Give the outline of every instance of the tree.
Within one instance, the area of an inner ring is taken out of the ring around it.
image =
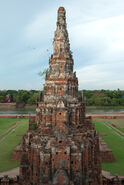
[[[23,103],[21,102],[27,103],[27,102],[30,97],[30,95],[28,91],[20,90],[19,89],[18,93],[15,98],[16,102],[21,103]]]
[[[124,106],[124,98],[120,98],[119,101],[120,99],[120,105]]]
[[[37,99],[40,95],[40,93],[38,92],[36,93],[35,93],[28,99],[28,103],[31,104],[36,104],[37,100]]]
[[[0,95],[0,103],[4,103],[4,96],[2,95]]]

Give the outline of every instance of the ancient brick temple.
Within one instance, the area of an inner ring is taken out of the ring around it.
[[[49,62],[49,69],[46,75],[44,89],[44,94],[41,94],[36,111],[36,117],[30,117],[29,125],[29,129],[27,133],[23,138],[21,153],[22,156],[20,166],[20,175],[15,177],[8,177],[6,174],[4,177],[0,177],[0,185],[124,185],[124,178],[118,177],[102,177],[101,170],[101,163],[99,147],[99,138],[93,127],[91,117],[85,117],[85,106],[83,96],[78,94],[78,80],[74,71],[73,73],[73,61],[72,54],[70,50],[70,47],[66,25],[65,9],[61,6],[58,11],[57,26],[55,33],[53,44],[53,55],[51,55]]]
[[[24,185],[102,185],[101,165],[99,151],[99,143],[98,136],[93,128],[91,118],[85,118],[85,107],[83,99],[83,95],[78,95],[78,80],[74,71],[73,73],[73,60],[69,42],[68,34],[66,26],[66,13],[64,8],[60,7],[58,11],[57,26],[54,37],[53,46],[53,53],[49,60],[49,69],[46,74],[44,89],[44,93],[41,97],[41,101],[38,104],[36,111],[36,118],[31,118],[30,123],[29,130],[23,139],[23,153],[20,166],[20,182]]]

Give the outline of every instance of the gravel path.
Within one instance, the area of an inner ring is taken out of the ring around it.
[[[10,127],[6,130],[0,134],[0,136],[3,136],[4,135],[12,129],[16,127],[17,123],[13,123],[15,124],[11,125],[11,127]]]
[[[14,176],[19,175],[19,167],[18,167],[16,168],[15,168],[11,170],[5,172],[1,172],[0,175],[0,177],[4,177],[2,176],[7,175],[10,177],[16,177]]]
[[[0,141],[1,142],[13,132],[14,132],[17,127],[17,125],[18,127],[20,123],[21,125],[22,121],[19,121],[14,124],[9,128],[7,130],[0,134],[0,136],[5,136],[1,138]]]

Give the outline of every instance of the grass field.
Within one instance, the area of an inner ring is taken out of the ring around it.
[[[12,125],[18,121],[22,120],[19,118],[20,119],[14,118],[0,118],[0,134],[6,130]]]
[[[19,164],[18,162],[11,161],[11,159],[12,153],[14,148],[18,145],[22,138],[21,136],[17,136],[18,134],[22,134],[26,133],[26,131],[28,127],[28,119],[24,118],[17,119],[13,118],[0,118],[0,129],[1,131],[5,131],[7,129],[13,124],[17,122],[19,122],[19,123],[15,128],[10,130],[8,133],[1,137],[0,138],[0,172],[6,171],[16,167],[20,165]]]
[[[28,127],[28,119],[24,118],[17,119],[13,118],[0,118],[0,133],[4,132],[6,130],[11,127],[14,123],[19,122],[19,123],[15,128],[11,130],[6,134],[5,135],[0,137],[0,172],[6,171],[16,167],[20,165],[18,164],[20,163],[11,161],[11,158],[13,150],[16,146],[20,142],[22,138],[21,136],[16,136],[19,134],[24,134],[26,131]],[[95,123],[97,132],[101,133],[105,133],[108,135],[106,136],[101,136],[112,150],[114,155],[115,160],[116,161],[112,163],[110,162],[106,162],[102,163],[102,168],[105,170],[110,171],[112,175],[118,174],[119,175],[124,175],[124,137],[120,137],[114,130],[108,127],[107,126],[104,122],[104,121],[108,121],[114,124],[116,124],[116,127],[119,128],[123,129],[123,123],[124,119],[110,120],[112,119],[106,120],[108,119],[95,119],[94,122]]]
[[[124,132],[124,119],[107,119],[105,120],[109,123],[111,123],[117,127],[120,131]]]
[[[94,121],[95,125],[95,129],[96,129],[98,133],[105,133],[108,135],[104,136],[101,136],[108,145],[112,150],[115,160],[115,162],[111,163],[113,162],[106,162],[102,163],[102,168],[105,170],[110,171],[112,175],[118,174],[116,175],[123,175],[124,177],[124,137],[122,137],[112,129],[105,124],[104,121],[106,121],[106,118],[105,120],[103,119],[95,119]],[[117,121],[116,119],[115,121]]]

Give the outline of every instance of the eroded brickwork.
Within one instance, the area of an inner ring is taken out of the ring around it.
[[[99,149],[99,140],[98,136],[93,128],[91,117],[85,118],[85,106],[83,98],[83,95],[79,97],[78,92],[78,80],[74,71],[73,73],[73,60],[68,37],[68,33],[66,27],[65,9],[61,6],[58,11],[57,26],[55,33],[53,44],[53,53],[49,60],[49,69],[46,75],[44,88],[44,92],[36,110],[37,114],[35,119],[33,118],[30,119],[30,124],[28,133],[24,136],[23,143],[23,154],[20,167],[20,176],[21,182],[26,185],[32,184],[63,185],[83,185],[81,184],[90,185],[101,185],[102,183],[101,167]]]
[[[115,161],[114,158],[112,151],[107,144],[107,142],[106,144],[102,138],[99,138],[100,149],[100,153],[102,162],[114,162]]]
[[[22,155],[22,143],[19,143],[21,144],[17,145],[13,151],[11,159],[12,161],[16,161],[20,162]]]
[[[13,178],[11,176],[11,178],[7,176],[9,175],[4,175],[3,177],[0,177],[0,185],[19,185],[19,177],[17,176]]]
[[[58,11],[57,24],[53,44],[53,53],[49,60],[49,69],[46,75],[44,89],[44,94],[41,95],[36,111],[37,115],[34,117],[30,118],[29,125],[29,129],[27,133],[23,138],[22,151],[22,156],[20,164],[20,172],[19,179],[11,179],[12,183],[10,182],[10,178],[6,177],[0,179],[0,184],[3,185],[15,184],[26,185],[102,185],[101,163],[99,147],[99,138],[93,127],[91,117],[85,117],[85,104],[82,96],[78,96],[78,80],[74,71],[73,73],[73,60],[69,42],[68,33],[66,27],[66,22],[65,9],[61,6]],[[104,184],[109,181],[104,180]]]

